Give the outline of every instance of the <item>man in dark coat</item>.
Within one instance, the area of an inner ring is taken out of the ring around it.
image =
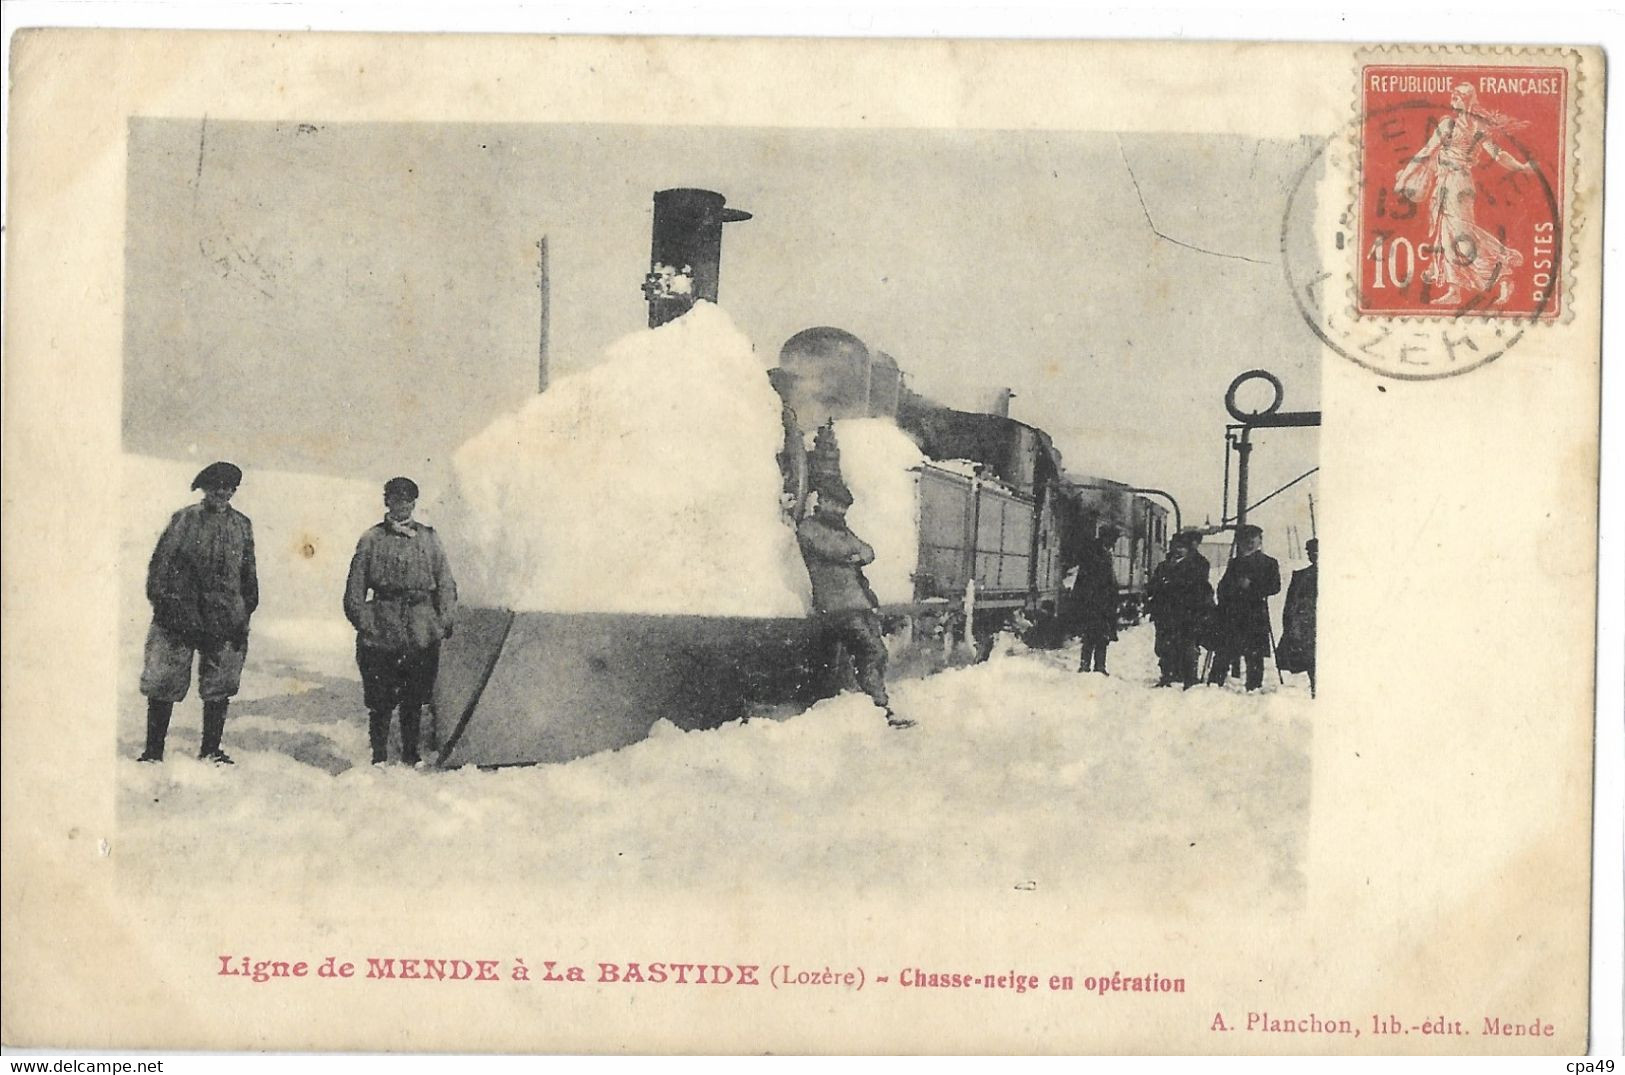
[[[875,597],[860,569],[874,560],[874,550],[849,530],[845,517],[853,497],[843,482],[834,478],[815,493],[814,509],[798,524],[797,537],[807,567],[818,626],[819,669],[829,683],[838,676],[841,650],[851,656],[859,685],[885,713],[888,725],[895,728],[913,727],[916,722],[896,716],[891,709],[884,679],[888,658]]]
[[[1178,681],[1188,688],[1198,683],[1198,637],[1213,605],[1213,592],[1210,580],[1210,564],[1198,551],[1200,534],[1192,530],[1175,535],[1170,544],[1168,555],[1153,573],[1147,587],[1149,614],[1155,626],[1160,675],[1157,687],[1167,687]]]
[[[1117,639],[1118,589],[1111,553],[1121,533],[1116,527],[1107,525],[1100,530],[1095,543],[1084,548],[1072,590],[1073,618],[1082,639],[1079,672],[1094,671],[1107,676],[1106,654],[1109,643]]]
[[[364,703],[369,712],[369,739],[373,765],[386,763],[390,721],[398,706],[401,738],[401,761],[412,766],[419,764],[419,725],[422,707],[430,702],[437,676],[440,642],[452,634],[458,591],[442,543],[432,527],[411,519],[420,490],[410,478],[396,477],[384,485],[385,518],[362,534],[350,566],[343,602],[344,613],[357,632],[357,660],[363,683]]]
[[[1270,620],[1267,599],[1281,590],[1279,563],[1262,551],[1262,529],[1246,524],[1236,530],[1236,552],[1218,586],[1216,620],[1219,647],[1215,653],[1209,680],[1212,684],[1223,685],[1231,667],[1238,656],[1244,659],[1246,668],[1246,690],[1251,691],[1262,687],[1264,658],[1270,642]]]
[[[1316,653],[1316,612],[1318,581],[1318,539],[1310,539],[1304,546],[1311,565],[1293,573],[1287,591],[1283,612],[1283,632],[1277,652],[1277,666],[1287,671],[1308,673],[1312,697],[1316,687],[1315,657]]]
[[[148,700],[146,745],[139,761],[161,762],[174,703],[184,700],[190,685],[193,654],[197,654],[199,694],[203,704],[203,728],[199,757],[217,764],[233,764],[221,745],[230,698],[238,692],[249,634],[249,623],[259,600],[252,522],[229,505],[243,475],[237,466],[221,460],[198,472],[190,488],[204,492],[202,501],[177,511],[161,536],[149,563],[146,592],[154,614],[146,641],[140,688]]]

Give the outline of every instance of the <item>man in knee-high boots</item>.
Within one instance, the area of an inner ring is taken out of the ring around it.
[[[240,468],[222,460],[198,472],[190,488],[204,492],[202,500],[175,513],[158,542],[149,564],[146,591],[154,613],[145,645],[141,690],[148,700],[146,744],[139,761],[156,763],[163,760],[168,728],[174,704],[184,699],[189,689],[194,654],[197,659],[198,690],[203,703],[203,728],[199,757],[217,764],[233,764],[221,745],[230,698],[238,691],[249,636],[249,622],[259,600],[252,525],[249,519],[229,505],[243,477]]]

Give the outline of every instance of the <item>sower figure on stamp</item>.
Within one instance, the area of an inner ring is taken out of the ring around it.
[[[1245,525],[1237,528],[1235,537],[1237,553],[1228,566],[1217,590],[1216,622],[1219,648],[1216,652],[1209,678],[1210,683],[1223,685],[1237,657],[1245,659],[1247,691],[1258,690],[1262,685],[1264,660],[1270,639],[1270,623],[1267,599],[1281,590],[1279,564],[1262,551],[1262,530],[1256,526]]]
[[[1304,545],[1311,566],[1294,572],[1288,586],[1283,612],[1283,632],[1277,651],[1277,664],[1284,671],[1308,673],[1313,698],[1316,690],[1316,612],[1318,581],[1318,539],[1311,539]]]
[[[199,757],[220,764],[233,764],[221,747],[229,700],[238,692],[248,639],[249,623],[259,598],[252,526],[247,517],[229,506],[242,478],[242,471],[230,462],[213,462],[196,475],[190,488],[203,491],[203,500],[175,513],[158,542],[149,563],[146,592],[154,614],[145,645],[140,690],[148,699],[146,742],[140,761],[161,762],[174,704],[184,699],[189,689],[193,656],[197,655],[199,692],[203,708],[203,726]]]
[[[419,765],[419,729],[421,708],[430,701],[437,676],[440,643],[453,632],[458,591],[441,541],[433,528],[412,518],[419,491],[412,479],[397,476],[384,485],[385,518],[362,535],[351,563],[343,603],[345,615],[357,632],[357,658],[369,720],[369,738],[373,765],[387,763],[391,714],[399,710],[402,762]]]
[[[1187,689],[1198,682],[1198,645],[1200,632],[1212,608],[1214,599],[1210,578],[1210,563],[1198,552],[1200,533],[1186,531],[1174,536],[1170,543],[1167,557],[1157,567],[1147,585],[1149,613],[1156,630],[1155,648],[1159,663],[1160,677],[1155,687],[1168,687],[1179,681]]]
[[[1443,305],[1461,305],[1463,288],[1481,293],[1496,287],[1495,304],[1506,304],[1513,292],[1512,269],[1524,264],[1522,254],[1476,223],[1477,183],[1472,172],[1481,151],[1509,171],[1529,173],[1535,169],[1528,161],[1520,161],[1494,139],[1524,124],[1481,108],[1472,83],[1456,84],[1449,98],[1453,113],[1440,119],[1422,150],[1396,175],[1395,188],[1405,199],[1418,204],[1427,203],[1429,213],[1428,262],[1422,280],[1445,289],[1431,302]]]
[[[1106,657],[1108,644],[1117,639],[1118,589],[1111,553],[1121,533],[1116,527],[1108,525],[1100,530],[1096,542],[1084,548],[1072,590],[1073,615],[1082,639],[1079,672],[1097,672],[1107,676]]]
[[[808,572],[818,630],[818,671],[831,682],[841,673],[841,651],[851,656],[859,685],[885,713],[888,725],[899,729],[913,727],[916,722],[896,716],[890,707],[885,678],[888,656],[875,597],[860,569],[875,559],[874,549],[855,535],[846,524],[846,514],[853,495],[839,479],[827,480],[814,494],[814,508],[797,526],[797,537]]]

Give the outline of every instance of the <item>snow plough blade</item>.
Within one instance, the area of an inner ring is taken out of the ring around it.
[[[808,620],[589,613],[547,613],[465,608],[459,612],[457,633],[443,644],[434,708],[441,767],[496,766],[559,762],[636,743],[662,718],[684,730],[712,728],[768,707],[816,700],[812,663],[813,626]]]

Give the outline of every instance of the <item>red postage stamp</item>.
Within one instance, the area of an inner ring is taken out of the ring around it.
[[[1562,198],[1566,157],[1568,70],[1558,67],[1452,66],[1365,66],[1361,78],[1362,120],[1360,161],[1358,310],[1360,314],[1499,317],[1548,320],[1558,317],[1561,308]]]

